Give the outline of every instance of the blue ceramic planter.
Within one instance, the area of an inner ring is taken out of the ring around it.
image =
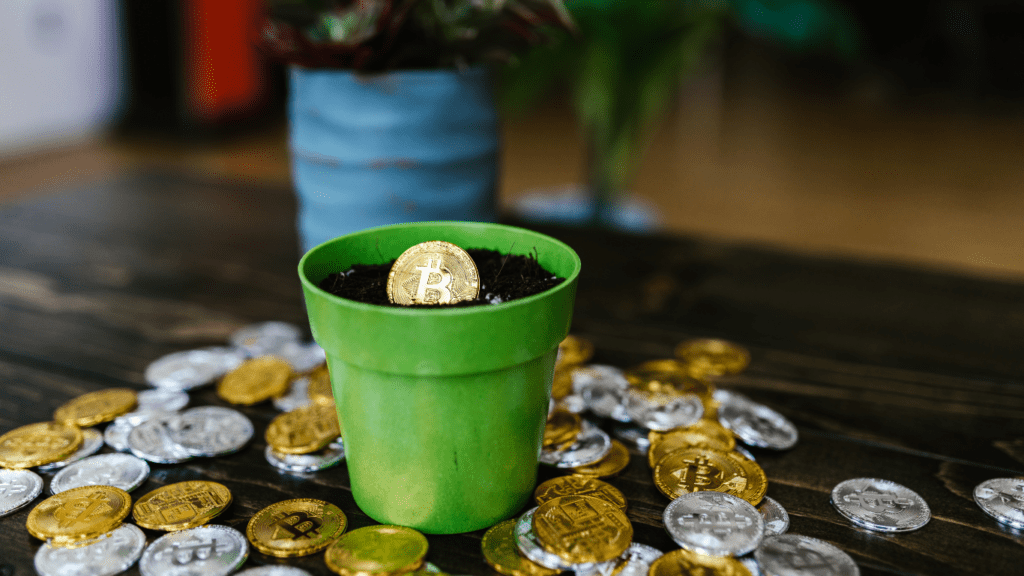
[[[494,221],[499,141],[498,120],[487,69],[399,71],[376,75],[356,75],[349,71],[292,68],[289,110],[293,178],[299,201],[298,227],[304,251],[333,238],[370,227],[405,222],[432,220]]]

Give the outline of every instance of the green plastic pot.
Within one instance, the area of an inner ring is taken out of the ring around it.
[[[377,522],[407,526],[434,534],[461,533],[490,526],[522,509],[534,489],[558,343],[568,334],[581,262],[575,252],[566,244],[533,231],[497,224],[458,222],[425,222],[379,227],[336,238],[310,250],[298,264],[313,336],[326,352],[344,443],[353,496],[359,507]],[[329,273],[347,270],[354,264],[378,264],[392,261],[412,245],[431,240],[444,240],[465,248],[488,248],[504,253],[537,254],[541,265],[566,281],[541,294],[501,304],[459,308],[404,308],[370,305],[336,297],[317,287]]]

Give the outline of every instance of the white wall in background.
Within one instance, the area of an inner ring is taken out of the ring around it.
[[[116,0],[0,0],[0,156],[65,144],[82,139],[101,130],[112,118],[118,108],[122,83],[119,76],[119,32]]]

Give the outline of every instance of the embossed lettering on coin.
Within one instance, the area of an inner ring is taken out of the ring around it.
[[[593,477],[576,475],[570,475],[553,478],[544,482],[537,487],[534,493],[535,499],[539,505],[559,497],[573,495],[590,496],[602,499],[613,504],[624,511],[627,506],[627,502],[623,494],[613,486]]]
[[[244,563],[248,556],[248,545],[243,535],[233,528],[219,525],[197,527],[167,534],[154,541],[143,553],[139,561],[140,572],[144,576],[164,576],[168,575],[181,576],[226,576],[234,572]]]
[[[632,526],[622,509],[602,499],[585,496],[563,496],[541,504],[534,516],[534,528],[542,545],[549,551],[559,555],[563,559],[572,564],[608,561],[622,554],[630,544],[633,533]]]
[[[253,516],[247,526],[246,535],[249,540],[257,549],[266,554],[279,557],[294,557],[312,554],[324,549],[341,536],[347,526],[347,517],[341,509],[324,501],[312,499],[295,499],[275,503],[263,509]]]
[[[930,519],[930,510],[926,502],[913,491],[899,484],[887,480],[868,478],[859,478],[843,481],[833,489],[831,496],[832,502],[837,511],[854,523],[869,530],[885,532],[900,532],[916,530],[924,526]]]
[[[1018,478],[994,478],[981,483],[974,489],[974,499],[980,508],[999,522],[1018,529],[1024,529],[1024,479]]]
[[[111,531],[119,526],[130,510],[131,506],[131,497],[123,490],[108,486],[87,486],[69,490],[50,497],[39,504],[29,514],[26,525],[31,535],[43,540],[54,539],[54,543],[66,543],[93,538]]]
[[[703,491],[683,495],[675,499],[664,511],[663,518],[666,528],[673,539],[683,548],[715,556],[740,556],[754,550],[761,541],[764,534],[764,521],[756,509],[746,501],[733,495],[715,492]]]
[[[473,259],[461,248],[445,241],[429,241],[415,245],[401,254],[390,270],[387,285],[387,291],[390,302],[402,305],[421,304],[443,305],[476,299],[479,294],[479,273]]]
[[[10,470],[0,469],[0,517],[7,515],[22,508],[34,500],[42,492],[43,482],[41,477],[35,473],[27,470]]]
[[[232,495],[226,487],[216,482],[202,481],[186,481],[160,487],[141,497],[135,504],[133,515],[137,524],[145,528],[171,531],[187,529],[204,524],[223,512],[232,501]]]

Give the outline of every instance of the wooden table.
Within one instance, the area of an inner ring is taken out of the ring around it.
[[[986,479],[1024,474],[1024,287],[861,262],[814,258],[690,238],[633,236],[565,229],[542,229],[574,246],[583,260],[573,331],[597,344],[596,362],[625,366],[670,355],[675,344],[691,335],[724,337],[749,347],[754,358],[747,372],[721,383],[776,408],[799,425],[801,442],[788,452],[751,449],[769,477],[768,493],[787,509],[792,519],[791,532],[826,539],[850,553],[866,574],[1014,574],[1024,567],[1024,538],[987,517],[972,501],[973,486]],[[81,393],[117,385],[145,390],[143,371],[150,362],[169,352],[224,343],[232,330],[268,319],[307,324],[295,268],[299,255],[294,230],[294,202],[288,190],[186,179],[173,174],[137,174],[86,189],[71,190],[0,208],[0,432],[49,418],[56,407]],[[273,502],[293,497],[322,498],[345,509],[351,529],[373,523],[354,505],[344,467],[303,476],[280,473],[263,459],[263,431],[275,412],[268,404],[241,410],[256,424],[257,436],[237,455],[170,466],[157,464],[135,498],[165,484],[190,479],[211,479],[229,486],[236,500],[218,522],[242,529],[255,512]],[[920,493],[932,508],[933,520],[920,531],[890,536],[855,529],[829,506],[829,492],[842,479],[865,476],[892,479]],[[667,551],[676,548],[663,529],[660,515],[669,501],[654,488],[645,459],[636,454],[627,470],[608,481],[627,494],[636,540]],[[0,519],[0,576],[29,575],[39,543],[23,528],[30,507]],[[428,559],[451,574],[490,574],[479,550],[482,533],[431,537]],[[328,574],[320,554],[288,562],[318,574]],[[224,405],[208,387],[193,394],[192,405]],[[247,567],[276,561],[253,551]]]

